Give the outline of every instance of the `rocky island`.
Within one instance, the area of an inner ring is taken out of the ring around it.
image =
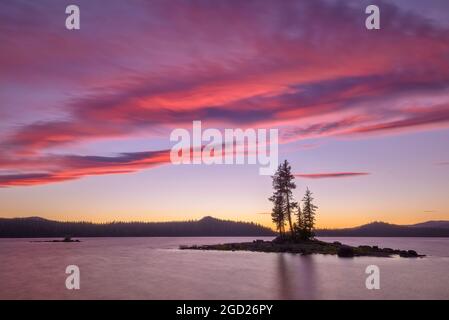
[[[370,246],[364,245],[356,247],[343,244],[339,242],[330,243],[314,239],[302,241],[289,241],[278,237],[272,241],[256,240],[252,242],[219,244],[211,245],[204,245],[182,246],[179,249],[186,250],[208,250],[231,251],[247,251],[260,252],[283,253],[288,253],[305,255],[314,254],[323,254],[336,255],[340,257],[357,257],[361,256],[388,257],[398,256],[406,258],[412,258],[425,257],[412,250],[403,250],[387,248],[380,248],[377,246]]]
[[[63,240],[51,240],[35,241],[30,241],[33,242],[47,242],[56,243],[60,242],[67,243],[76,242],[80,242],[82,241],[75,239],[77,240],[73,240],[70,236],[65,236]]]

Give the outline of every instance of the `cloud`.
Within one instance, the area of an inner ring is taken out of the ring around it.
[[[0,187],[23,186],[38,185],[77,179],[88,176],[130,173],[149,168],[165,164],[170,162],[170,150],[162,150],[160,151],[154,151],[127,153],[123,153],[116,156],[96,156],[60,155],[51,155],[44,157],[35,159],[35,163],[48,163],[53,169],[46,172],[36,173],[24,173],[0,175]],[[27,170],[32,170],[32,162]]]
[[[0,175],[0,187],[15,186],[36,185],[40,184],[56,182],[61,181],[65,181],[71,179],[68,177],[63,178],[49,173],[26,173],[22,174],[18,174]]]
[[[295,177],[310,179],[316,179],[337,178],[344,178],[362,176],[368,175],[371,173],[363,172],[327,172],[325,173],[309,173],[307,174],[303,173],[299,173],[295,174]]]
[[[0,114],[8,116],[0,125],[0,147],[3,153],[0,166],[21,173],[15,176],[3,176],[2,184],[49,182],[97,174],[130,172],[162,163],[161,154],[119,155],[114,157],[48,156],[48,153],[94,141],[108,141],[116,138],[133,139],[143,133],[152,137],[168,134],[175,127],[189,127],[194,119],[215,127],[279,127],[282,143],[303,139],[345,135],[351,137],[449,127],[449,33],[447,29],[386,2],[380,2],[383,18],[380,32],[366,32],[359,2],[317,0],[307,1],[248,0],[243,2],[219,0],[212,3],[179,1],[135,2],[109,1],[107,8],[96,2],[79,0],[84,12],[82,29],[76,33],[67,33],[61,25],[61,6],[52,1],[38,2],[0,3],[0,42],[5,44],[0,52],[0,85],[8,89],[0,93],[2,103]]]
[[[171,163],[170,154],[171,150],[164,150],[122,153],[112,156],[96,156],[90,155],[86,156],[76,155],[54,155],[36,156],[31,158],[27,157],[27,161],[20,158],[13,160],[7,160],[0,158],[0,169],[4,169],[17,168],[16,163],[21,163],[20,169],[26,173],[0,174],[0,187],[25,186],[39,185],[78,179],[90,176],[131,173]],[[191,157],[205,157],[199,152],[204,146],[198,149],[191,148],[190,153]],[[225,148],[228,146],[222,146],[222,152],[231,152]],[[39,168],[43,172],[31,172]],[[233,148],[234,156],[237,149]],[[242,151],[246,154],[246,149]]]
[[[390,131],[401,131],[412,128],[433,127],[437,127],[440,125],[449,123],[449,105],[443,105],[441,106],[436,106],[418,110],[418,112],[414,111],[409,111],[403,119],[383,122],[371,125],[362,125],[346,132],[343,134],[357,134]]]

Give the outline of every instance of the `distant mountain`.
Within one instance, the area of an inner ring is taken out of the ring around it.
[[[427,221],[429,222],[420,223],[412,225],[409,226],[411,227],[417,227],[436,228],[440,228],[449,229],[449,221]]]
[[[317,236],[348,237],[449,237],[449,221],[430,221],[411,225],[398,225],[381,222],[375,222],[357,227],[340,229],[321,229],[316,231]]]
[[[257,224],[244,222],[237,222],[217,219],[212,217],[206,217],[197,221],[173,222],[153,222],[149,223],[141,222],[117,222],[101,224],[97,224],[85,222],[61,222],[48,220],[37,217],[32,217],[28,218],[16,218],[10,219],[0,218],[0,238],[52,237],[63,237],[67,236],[78,237],[166,237],[178,236],[180,237],[199,236],[275,236],[274,231],[270,229]]]

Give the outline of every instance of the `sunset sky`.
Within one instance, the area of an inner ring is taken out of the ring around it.
[[[293,1],[265,0],[143,1],[71,1],[43,0],[37,1],[1,0],[0,10],[0,217],[40,216],[48,219],[102,221],[124,220],[159,221],[196,219],[208,215],[225,219],[252,221],[271,226],[270,210],[271,177],[259,175],[259,165],[170,165],[170,132],[176,128],[191,128],[194,120],[201,120],[204,128],[279,128],[280,160],[288,159],[297,178],[296,200],[301,199],[307,186],[313,191],[318,207],[317,227],[355,226],[377,220],[405,224],[431,220],[449,220],[449,0],[346,1],[328,0]],[[381,8],[381,30],[366,30],[365,7],[375,3]],[[65,29],[65,6],[78,4],[81,11],[81,30]]]

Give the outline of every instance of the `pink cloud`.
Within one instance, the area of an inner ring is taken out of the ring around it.
[[[103,162],[96,158],[46,156],[48,149],[116,138],[132,138],[144,132],[151,135],[164,134],[174,127],[188,127],[193,120],[201,120],[217,127],[280,127],[282,143],[308,138],[320,138],[332,136],[359,136],[449,127],[449,70],[449,31],[443,27],[430,24],[425,18],[415,17],[391,4],[381,2],[384,18],[381,32],[369,33],[365,30],[360,8],[340,2],[320,1],[217,1],[213,3],[174,1],[166,2],[111,4],[107,10],[92,1],[81,1],[88,14],[83,19],[83,29],[77,34],[68,34],[60,25],[59,7],[52,2],[15,4],[0,3],[0,43],[8,44],[0,52],[0,85],[8,85],[0,112],[8,115],[8,126],[0,124],[0,147],[5,150],[0,167],[15,170],[18,174],[2,177],[3,184],[48,182],[73,179],[88,175],[131,172],[167,162],[165,156],[152,154],[145,160],[130,159],[122,155]],[[14,105],[18,95],[28,95],[29,105]],[[23,121],[17,114],[23,114],[31,109],[33,116]],[[344,172],[332,176],[337,177],[365,174]],[[62,114],[48,115],[55,108]],[[40,104],[33,103],[37,96]]]
[[[368,175],[371,173],[363,172],[327,172],[325,173],[309,173],[307,174],[303,173],[299,173],[295,174],[296,177],[310,179],[316,179],[337,178],[344,178],[362,176]]]
[[[153,151],[129,153],[125,153],[115,156],[83,156],[69,155],[63,156],[53,155],[35,159],[34,163],[30,163],[28,170],[32,170],[34,164],[41,164],[42,168],[42,172],[32,172],[0,175],[0,187],[23,186],[37,185],[78,179],[88,176],[130,173],[149,168],[165,164],[170,162],[170,150],[162,150],[160,151]],[[47,171],[43,168],[43,162],[48,164]],[[51,166],[53,169],[49,170]]]

